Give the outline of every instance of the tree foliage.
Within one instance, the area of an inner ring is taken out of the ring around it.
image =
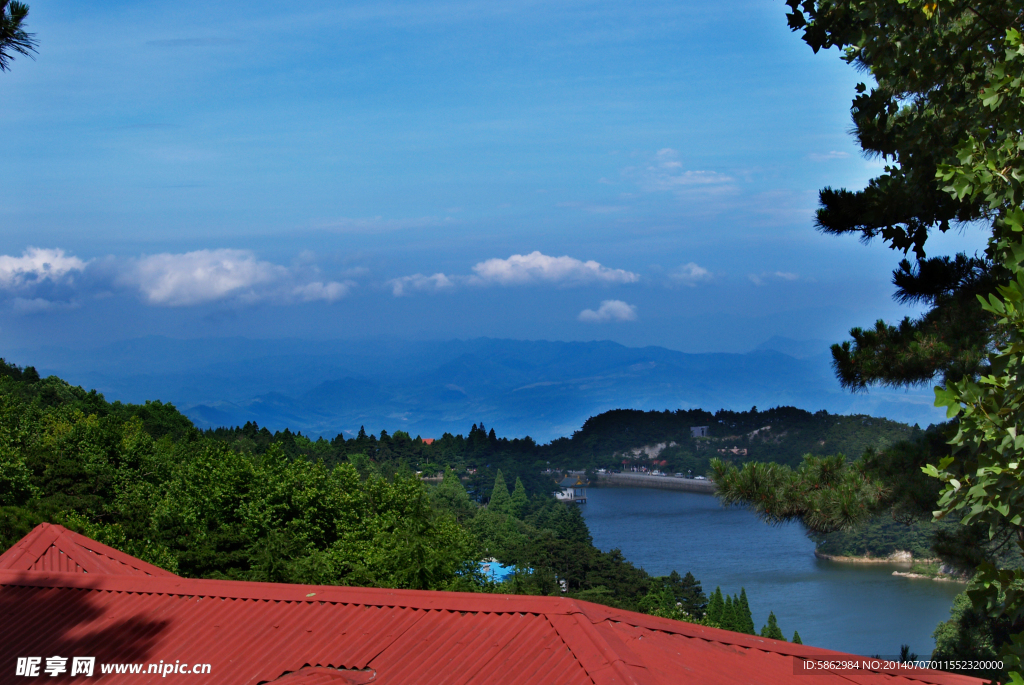
[[[760,637],[765,637],[773,639],[785,641],[785,637],[777,623],[777,619],[773,612],[770,612],[766,625],[762,626],[760,633]]]
[[[35,50],[37,43],[33,35],[27,32],[25,20],[30,10],[27,5],[17,0],[0,0],[0,71],[7,71],[10,67],[10,63],[14,58],[15,53],[31,57]]]
[[[991,150],[1007,150],[1018,141],[1019,121],[993,107],[998,88],[1012,89],[1013,83],[1002,78],[1007,34],[1020,28],[1021,12],[1014,4],[997,0],[928,2],[921,0],[789,0],[789,23],[815,51],[837,46],[847,62],[872,75],[874,84],[859,84],[851,108],[855,135],[864,153],[885,160],[884,172],[860,191],[822,189],[816,227],[829,235],[857,234],[865,243],[877,237],[904,255],[914,254],[915,265],[904,259],[893,273],[897,300],[925,304],[928,308],[924,315],[892,325],[880,321],[871,329],[853,329],[853,341],[832,347],[839,381],[855,390],[874,383],[893,385],[927,382],[938,373],[948,381],[979,372],[984,363],[994,329],[981,313],[976,295],[989,293],[1008,275],[992,251],[984,256],[929,257],[926,251],[929,235],[972,225],[991,225],[995,214],[990,197],[978,185],[989,175],[1012,179],[1012,169],[988,163]]]
[[[720,501],[728,505],[740,505],[750,507],[767,523],[780,523],[800,519],[812,530],[824,533],[849,529],[869,518],[887,494],[886,486],[868,473],[862,461],[849,465],[842,454],[825,457],[808,456],[797,470],[779,464],[754,462],[748,463],[740,470],[717,459],[711,463]]]

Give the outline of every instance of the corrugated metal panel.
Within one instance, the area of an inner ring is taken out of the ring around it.
[[[72,572],[82,573],[85,572],[82,566],[75,561],[62,550],[52,544],[32,565],[30,570],[37,571]]]
[[[105,591],[101,589],[43,588],[3,585],[0,589],[0,666],[13,665],[18,656],[94,656],[98,663],[211,663],[212,683],[257,683],[309,665],[351,669],[373,668],[380,683],[536,683],[581,684],[592,682],[545,617],[534,614],[480,614],[340,604],[313,600],[296,602]],[[103,675],[104,682],[156,682],[157,675]]]
[[[643,668],[658,683],[669,685],[677,683],[719,683],[723,685],[747,685],[754,683],[768,685],[797,682],[808,685],[846,685],[850,683],[908,685],[919,683],[939,683],[950,685],[979,683],[979,679],[933,671],[908,672],[903,676],[872,672],[845,672],[841,674],[794,674],[794,657],[764,649],[753,648],[656,631],[619,622],[597,623],[597,631],[606,638],[618,637],[643,664]],[[836,659],[836,652],[827,655]],[[766,639],[766,643],[778,643]]]
[[[402,683],[467,685],[471,683],[515,684],[530,683],[559,685],[590,684],[591,680],[546,617],[533,614],[507,613],[472,613],[431,611],[395,640],[382,654],[369,663],[388,682]]]

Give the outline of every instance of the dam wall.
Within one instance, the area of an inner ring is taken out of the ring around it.
[[[602,486],[635,487],[644,487],[710,494],[714,494],[716,488],[712,481],[681,478],[669,476],[655,476],[637,473],[606,473],[597,475],[596,485]]]

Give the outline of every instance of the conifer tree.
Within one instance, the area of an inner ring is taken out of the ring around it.
[[[790,641],[794,644],[803,644],[798,632],[799,631],[794,631],[793,639]]]
[[[778,625],[777,620],[773,612],[770,612],[767,624],[763,626],[760,633],[761,637],[785,641],[784,635]]]
[[[494,484],[488,505],[488,510],[492,512],[506,514],[510,513],[511,503],[511,499],[501,470],[499,469],[496,474]]]
[[[29,10],[28,6],[16,0],[0,0],[0,71],[8,71],[10,62],[16,53],[30,57],[35,50],[36,42],[33,35],[25,31],[26,24],[24,21],[28,14]]]
[[[745,588],[741,588],[739,599],[735,606],[735,610],[737,615],[737,631],[753,635],[755,634],[755,628],[749,606]]]
[[[720,627],[726,630],[737,631],[737,625],[735,608],[738,601],[732,596],[725,595],[724,604],[720,622]]]
[[[710,625],[721,626],[722,613],[724,608],[724,603],[720,587],[716,587],[715,591],[711,596],[708,603],[706,614],[706,619]]]
[[[675,570],[669,575],[669,581],[673,589],[676,601],[682,605],[682,609],[689,615],[699,619],[705,617],[708,607],[708,598],[704,593],[700,582],[689,572],[681,578]]]
[[[521,518],[525,510],[528,503],[528,498],[523,484],[520,478],[516,477],[514,490],[511,496],[510,509],[510,513],[517,518]]]

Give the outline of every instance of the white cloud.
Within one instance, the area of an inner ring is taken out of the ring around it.
[[[733,178],[715,171],[684,169],[682,164],[678,159],[678,152],[670,148],[664,148],[656,153],[652,161],[644,169],[630,168],[624,171],[627,175],[638,176],[638,183],[641,189],[648,192],[662,192],[667,191],[679,193],[698,191],[705,193],[719,193],[733,190]]]
[[[608,268],[593,260],[584,262],[568,256],[552,257],[535,251],[526,255],[515,254],[506,259],[490,259],[476,264],[473,268],[475,274],[469,281],[478,284],[519,285],[543,282],[548,283],[579,284],[584,283],[632,283],[639,280],[639,275],[625,270]]]
[[[285,278],[288,273],[284,267],[257,260],[252,252],[244,250],[221,249],[217,250],[202,250],[181,254],[162,253],[137,259],[122,280],[137,286],[150,304],[172,306],[185,306],[220,300],[230,296],[241,296],[245,299],[255,299],[257,289]]]
[[[347,283],[315,281],[299,282],[294,273],[286,267],[259,260],[248,250],[219,249],[215,250],[202,250],[181,254],[164,253],[131,260],[118,279],[121,283],[137,287],[149,304],[177,307],[195,305],[222,300],[233,299],[247,303],[270,301],[281,303],[320,300],[332,302],[344,296],[352,284]]]
[[[352,280],[327,280],[322,277],[310,254],[302,254],[291,268],[258,259],[251,251],[230,249],[202,250],[180,254],[164,253],[127,259],[110,256],[86,262],[59,249],[42,249],[29,247],[21,257],[0,255],[0,296],[6,289],[11,311],[24,314],[79,307],[83,296],[94,298],[110,297],[119,289],[135,290],[151,305],[175,307],[196,305],[225,300],[247,303],[266,302],[281,304],[318,301],[333,302],[345,296],[355,284]]]
[[[770,281],[796,281],[801,277],[797,274],[789,272],[776,271],[776,272],[756,274],[749,274],[748,279],[757,286],[761,286]]]
[[[417,291],[435,292],[454,288],[459,285],[480,286],[511,286],[537,284],[577,285],[598,283],[611,284],[638,282],[641,276],[629,271],[606,267],[593,260],[583,261],[568,256],[554,257],[535,251],[527,255],[515,254],[506,259],[494,258],[480,262],[472,267],[473,275],[447,275],[439,272],[429,276],[420,273],[393,279],[387,282],[396,298]]]
[[[835,159],[842,159],[850,157],[848,153],[840,151],[830,151],[827,153],[812,153],[807,156],[811,161],[820,162]]]
[[[702,282],[706,282],[712,279],[711,273],[706,269],[693,262],[690,262],[681,266],[669,274],[669,277],[672,281],[693,287]]]
[[[16,289],[45,281],[58,282],[74,272],[81,272],[86,268],[86,262],[74,256],[66,256],[62,249],[45,249],[28,247],[19,258],[7,255],[0,255],[0,287],[7,289]]]
[[[604,300],[596,311],[589,309],[582,310],[577,318],[581,322],[600,323],[611,321],[633,321],[637,319],[636,311],[636,307],[620,300]]]
[[[390,280],[387,284],[392,287],[393,296],[398,297],[409,294],[409,291],[423,291],[434,292],[455,287],[452,279],[442,273],[436,273],[430,276],[417,273],[413,275]]]
[[[292,291],[293,295],[299,300],[303,302],[319,301],[334,302],[344,297],[349,291],[350,285],[345,283],[331,282],[326,283],[317,281],[294,287]]]

